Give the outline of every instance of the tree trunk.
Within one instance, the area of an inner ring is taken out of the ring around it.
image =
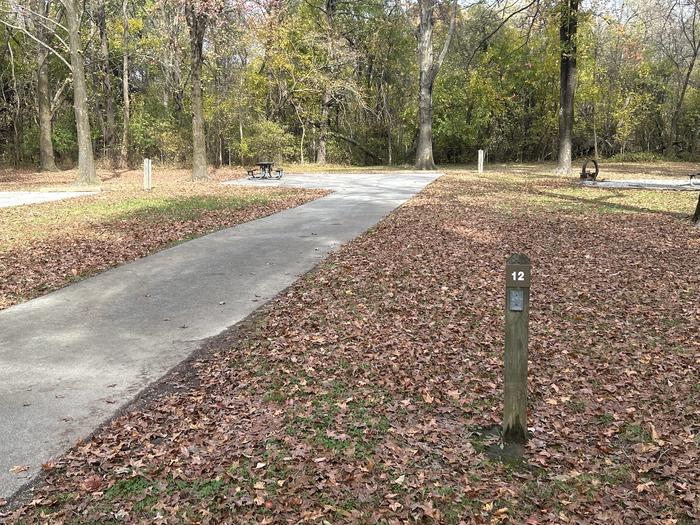
[[[569,174],[571,170],[572,156],[572,134],[574,119],[574,97],[576,85],[576,61],[577,57],[576,40],[578,10],[579,0],[561,0],[560,39],[560,102],[559,115],[558,166],[557,171],[562,174]]]
[[[694,46],[691,61],[684,77],[679,96],[672,114],[670,125],[669,136],[667,146],[667,154],[673,154],[678,135],[678,128],[680,120],[683,103],[686,95],[690,80],[700,48]]]
[[[393,154],[392,131],[393,127],[390,108],[388,103],[387,90],[387,84],[385,80],[385,70],[382,73],[382,81],[381,85],[383,109],[384,116],[386,124],[387,144],[387,162],[390,167],[393,163]]]
[[[51,101],[48,62],[49,51],[42,45],[37,45],[37,101],[39,134],[40,171],[57,171],[52,140],[52,105]],[[46,30],[43,23],[38,23],[36,27],[36,37],[42,42],[46,43],[47,39]],[[34,5],[35,11],[46,17],[49,13],[49,2],[43,2]]]
[[[593,130],[594,152],[594,158],[595,160],[599,160],[598,142],[597,132],[596,119],[595,104],[594,102],[593,109],[593,113],[592,117],[593,121]]]
[[[122,37],[123,41],[122,45],[123,49],[122,75],[123,105],[123,124],[121,145],[120,152],[120,165],[126,168],[129,164],[129,151],[128,132],[130,121],[130,105],[129,82],[129,55],[128,51],[129,33],[128,0],[123,0],[122,6],[123,24],[123,33]]]
[[[426,78],[428,76],[421,67],[420,78],[419,121],[418,143],[416,154],[415,168],[423,170],[432,170],[437,169],[433,158],[432,139],[432,124],[433,120],[432,97],[432,81]]]
[[[325,90],[323,97],[321,108],[321,113],[319,129],[319,134],[317,156],[316,163],[323,166],[327,161],[327,143],[329,127],[329,112],[331,96],[329,92]]]
[[[15,100],[16,104],[14,114],[12,119],[13,137],[13,164],[15,168],[19,168],[22,162],[21,147],[19,123],[19,109],[18,111],[19,102]],[[15,99],[19,96],[16,92],[14,93]]]
[[[39,46],[37,57],[37,74],[38,78],[37,87],[37,101],[39,128],[40,171],[57,171],[57,169],[52,141],[52,117],[48,63],[48,52],[43,46]]]
[[[109,66],[109,49],[106,25],[105,0],[101,0],[96,11],[97,24],[100,36],[100,55],[103,96],[103,106],[105,118],[104,139],[105,150],[112,167],[116,167],[117,163],[116,151],[114,147],[115,138],[116,134],[115,115],[111,82],[111,72]]]
[[[433,15],[433,6],[431,0],[421,0],[420,7],[419,46],[419,120],[418,141],[416,154],[415,167],[422,170],[432,170],[436,168],[433,157],[432,142],[432,126],[433,118],[432,95],[434,81],[433,76],[433,26],[434,22]]]
[[[305,146],[306,126],[304,120],[301,115],[297,104],[293,104],[298,120],[302,130],[299,149],[300,155],[300,163],[303,165],[305,162],[305,157],[304,150]]]
[[[433,102],[432,97],[434,82],[448,50],[456,27],[457,1],[453,0],[451,12],[449,29],[442,49],[436,61],[433,54],[433,36],[435,0],[419,0],[420,17],[418,41],[419,69],[420,73],[419,84],[419,120],[418,139],[415,162],[415,168],[423,170],[432,170],[436,168],[433,158],[432,139],[433,109]]]
[[[242,118],[243,117],[239,116],[239,159],[241,165],[245,164],[243,145],[244,141],[244,131]]]
[[[694,214],[692,218],[692,222],[697,225],[700,226],[700,195],[699,193],[698,200]]]
[[[20,109],[21,103],[19,97],[19,93],[15,69],[15,60],[11,42],[8,40],[6,44],[10,57],[10,66],[12,86],[10,91],[12,95],[13,115],[11,120],[13,132],[13,152],[14,166],[19,167],[21,160],[21,155],[20,132],[19,128],[20,120]],[[5,92],[3,92],[3,97],[8,104]]]
[[[597,116],[597,94],[594,94],[593,98],[592,109],[592,120],[594,148],[594,158],[596,161],[599,160],[597,126],[596,120]],[[594,60],[593,64],[594,70],[593,76],[594,84],[597,85],[598,81],[597,75],[598,53],[598,43],[596,40],[594,48]]]
[[[69,35],[69,42],[73,80],[74,108],[76,122],[79,156],[78,162],[79,170],[76,182],[80,184],[95,184],[99,182],[95,170],[89,118],[89,109],[87,97],[87,91],[82,52],[82,45],[80,36],[80,23],[81,17],[76,0],[61,0],[65,10],[65,17]]]
[[[319,135],[316,162],[319,166],[327,163],[327,142],[329,134],[329,116],[332,97],[327,86],[323,93],[321,105],[321,112],[319,128]],[[326,19],[329,44],[335,39],[334,18],[337,7],[337,0],[325,0],[324,9]]]
[[[304,123],[303,122],[301,123],[302,131],[300,142],[300,162],[302,165],[305,164],[305,157],[304,153],[305,143],[306,127]]]
[[[201,75],[203,60],[203,44],[206,27],[206,17],[196,12],[196,8],[188,2],[185,9],[190,35],[191,61],[192,97],[191,103],[192,107],[192,125],[193,139],[192,180],[204,180],[208,179],[207,159],[206,148]]]

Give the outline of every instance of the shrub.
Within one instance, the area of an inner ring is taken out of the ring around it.
[[[640,152],[631,152],[619,153],[610,157],[609,161],[622,162],[656,162],[664,160],[662,156],[658,154],[653,152],[642,151]]]

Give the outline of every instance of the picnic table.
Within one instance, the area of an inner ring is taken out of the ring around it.
[[[275,175],[273,177],[273,169],[274,163],[269,161],[260,161],[256,163],[260,171],[260,176],[256,175],[256,169],[247,170],[249,177],[253,178],[268,179],[274,178],[279,179],[283,176],[283,172],[282,168],[274,170]]]

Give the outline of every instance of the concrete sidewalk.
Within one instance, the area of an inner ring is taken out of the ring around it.
[[[651,179],[629,180],[618,179],[620,180],[607,180],[585,181],[581,183],[585,186],[610,189],[639,189],[662,190],[696,191],[700,191],[700,181],[689,180],[687,179],[682,180],[676,179]]]
[[[92,192],[68,191],[64,192],[32,191],[11,191],[7,192],[0,192],[0,208],[55,201],[95,194],[97,192]]]
[[[233,181],[237,184],[321,187],[336,190],[333,194],[296,208],[196,239],[106,272],[53,293],[0,312],[0,497],[8,498],[39,471],[40,466],[86,436],[144,389],[202,345],[202,341],[236,324],[312,268],[333,249],[361,234],[440,175],[407,172],[384,174],[302,175],[284,177],[281,181]],[[29,467],[25,472],[13,473],[16,466]]]

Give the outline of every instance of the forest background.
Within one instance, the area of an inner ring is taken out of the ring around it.
[[[450,31],[452,12],[456,13],[450,45],[432,89],[434,154],[436,163],[473,163],[478,148],[486,150],[490,161],[545,161],[557,158],[562,2],[551,0],[456,1],[426,0],[84,0],[0,0],[0,164],[18,167],[38,166],[48,170],[74,166],[79,156],[79,120],[73,107],[74,90],[81,89],[93,156],[106,167],[134,166],[147,156],[165,164],[194,164],[192,144],[205,141],[204,165],[246,164],[268,157],[280,162],[395,165],[414,163],[419,133],[420,45],[421,5],[430,2],[435,56],[439,54]],[[572,156],[594,156],[633,160],[668,158],[695,160],[700,154],[700,81],[694,67],[700,47],[698,5],[695,0],[615,0],[582,3],[578,8],[575,40],[577,76],[572,143]],[[83,60],[85,86],[77,85],[71,45]],[[191,115],[200,96],[203,110],[200,126]]]

